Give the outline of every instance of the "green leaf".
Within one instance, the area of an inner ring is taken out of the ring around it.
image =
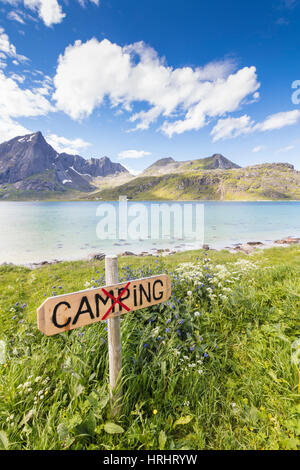
[[[96,373],[92,373],[89,378],[89,381],[91,381],[96,377]]]
[[[75,439],[75,438],[68,436],[67,437],[64,442],[64,449],[67,449],[68,448],[74,443]]]
[[[68,429],[66,425],[62,423],[60,423],[57,428],[57,432],[60,440],[64,441],[68,435]]]
[[[7,450],[9,446],[9,441],[7,435],[5,431],[0,431],[0,448]]]
[[[271,369],[270,371],[268,371],[269,376],[277,383],[279,383],[279,380],[276,375]]]
[[[75,395],[78,396],[82,394],[84,392],[85,388],[85,387],[80,384],[78,384],[75,389]]]
[[[175,422],[173,427],[175,428],[178,425],[183,425],[187,424],[192,420],[192,416],[188,415],[189,416],[181,417],[177,420]]]
[[[300,353],[298,349],[297,351],[296,351],[292,354],[291,359],[292,363],[298,367],[299,365],[300,367]]]
[[[106,432],[110,434],[124,433],[124,429],[120,426],[116,424],[111,422],[107,422],[104,426],[105,433]]]
[[[89,398],[87,398],[89,402],[93,409],[96,409],[99,405],[99,400],[96,394],[94,393],[96,392],[92,392],[88,397]]]
[[[94,415],[91,411],[84,423],[86,426],[88,430],[88,432],[91,436],[95,431],[96,425],[96,420]]]
[[[75,414],[67,423],[70,430],[74,428],[82,423],[82,419],[79,414]]]
[[[283,449],[290,450],[298,450],[299,443],[300,443],[299,439],[295,438],[286,438],[280,442],[282,446]]]
[[[101,409],[105,408],[105,407],[107,404],[109,400],[109,395],[108,395],[104,397],[99,401],[99,408]]]
[[[164,450],[167,439],[167,437],[164,431],[162,430],[161,429],[159,436],[159,448],[160,450]]]
[[[253,405],[249,411],[249,416],[248,414],[250,422],[254,425],[257,423],[258,417],[258,412],[257,407],[256,409]]]
[[[19,425],[19,427],[21,427],[25,425],[32,417],[35,412],[34,408],[33,410],[32,408],[25,416]]]

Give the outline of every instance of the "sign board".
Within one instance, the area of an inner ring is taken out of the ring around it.
[[[170,297],[171,291],[171,283],[170,278],[165,274],[160,275],[113,285],[47,298],[37,310],[37,317],[38,329],[48,336],[50,336],[84,326],[115,317],[120,315],[164,302]]]

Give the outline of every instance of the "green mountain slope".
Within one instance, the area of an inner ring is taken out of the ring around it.
[[[294,170],[293,166],[285,163],[279,164],[262,164],[243,168],[208,170],[192,170],[173,174],[157,176],[141,176],[114,188],[108,188],[90,195],[88,199],[100,198],[104,200],[113,200],[118,199],[120,195],[125,195],[129,198],[140,200],[194,200],[198,199],[209,200],[300,200],[300,172]]]
[[[185,161],[175,161],[172,157],[163,158],[157,161],[150,166],[143,172],[142,176],[157,176],[169,174],[174,174],[187,172],[192,171],[206,170],[219,169],[227,169],[240,168],[239,166],[231,161],[220,154],[215,154],[210,157],[202,158],[193,160]]]

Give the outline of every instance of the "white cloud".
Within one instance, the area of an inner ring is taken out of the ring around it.
[[[88,116],[108,98],[113,107],[121,106],[130,113],[136,102],[146,103],[147,109],[131,115],[130,120],[137,122],[136,129],[146,129],[161,116],[164,120],[161,130],[169,136],[192,129],[198,129],[206,124],[209,118],[223,115],[239,108],[245,98],[256,92],[259,87],[255,67],[246,67],[233,74],[233,64],[228,61],[211,63],[203,67],[193,68],[189,67],[173,68],[166,65],[153,49],[141,42],[122,47],[105,39],[100,42],[94,38],[84,43],[78,41],[68,47],[60,57],[54,81],[56,89],[54,96],[58,109],[62,110],[74,119],[81,119]],[[174,122],[169,120],[179,115],[183,118]]]
[[[73,155],[79,154],[81,150],[90,146],[91,146],[91,144],[79,138],[74,139],[70,139],[60,136],[55,135],[57,134],[51,134],[46,136],[46,139],[49,144],[59,153],[63,153],[64,152],[70,154],[75,154]]]
[[[10,76],[13,80],[17,82],[22,83],[25,81],[25,77],[24,75],[20,75],[15,73],[11,73]]]
[[[277,152],[278,153],[283,153],[288,152],[294,149],[296,147],[292,146],[286,146],[286,147],[278,149]]]
[[[28,60],[26,57],[17,53],[16,48],[10,41],[8,35],[7,35],[2,27],[0,27],[0,51],[6,56],[11,58],[16,59],[21,62],[24,62]]]
[[[238,136],[242,134],[249,134],[252,130],[253,122],[249,116],[244,115],[239,118],[232,118],[220,119],[214,127],[211,132],[214,142],[218,140],[223,139],[233,138]]]
[[[265,149],[265,146],[264,145],[260,145],[255,147],[254,147],[252,151],[254,153],[260,152],[261,151]]]
[[[300,110],[292,110],[294,111],[281,112],[268,116],[263,122],[256,125],[256,129],[263,131],[274,130],[284,128],[282,127],[293,125],[297,123],[300,117]]]
[[[141,158],[145,156],[151,155],[151,152],[148,152],[143,150],[137,151],[139,150],[126,150],[119,153],[118,156],[119,159],[136,159]]]
[[[8,13],[7,18],[13,21],[15,21],[19,23],[24,25],[25,23],[25,22],[22,16],[21,17],[21,12],[13,11],[13,10]]]
[[[219,79],[212,83],[208,84],[198,103],[191,107],[186,114],[185,119],[176,121],[172,123],[166,123],[162,126],[162,130],[171,137],[174,133],[181,133],[187,130],[198,130],[206,124],[207,117],[214,117],[221,116],[229,112],[232,112],[238,109],[246,96],[254,92],[258,87],[255,67],[246,67],[233,74],[229,75],[228,79]]]
[[[83,7],[85,7],[87,2],[89,1],[94,4],[94,5],[99,6],[99,0],[78,0],[79,4]]]
[[[3,68],[3,69],[7,66],[6,61],[6,55],[4,53],[0,52],[0,69]]]
[[[32,131],[30,131],[21,125],[17,122],[13,120],[8,116],[3,114],[0,114],[0,143],[11,139],[17,136],[21,136],[27,134],[28,134]]]
[[[23,3],[24,7],[28,8],[32,11],[37,12],[38,16],[41,18],[45,25],[49,27],[55,24],[61,23],[66,16],[66,15],[62,10],[62,8],[58,0],[0,0],[1,2],[9,4],[16,7],[19,3]],[[17,22],[24,24],[24,20],[20,13],[12,11],[8,14],[8,18]],[[90,2],[97,6],[99,5],[99,0],[78,0],[79,4],[83,7],[89,2]]]
[[[61,7],[57,1],[58,0],[24,0],[24,6],[29,8],[34,11],[37,11],[40,18],[42,19],[46,26],[53,26],[51,25],[56,24],[61,23],[65,16],[66,16],[63,12]]]
[[[24,74],[17,74],[10,71],[10,76],[6,75],[1,68],[5,68],[7,57],[13,58],[13,63],[17,64],[21,61],[27,60],[25,57],[18,54],[14,45],[10,43],[9,38],[2,28],[0,28],[0,122],[0,140],[8,140],[18,135],[23,135],[31,132],[13,119],[23,117],[30,117],[44,115],[55,109],[44,96],[49,93],[50,85],[48,77],[44,77],[38,87],[29,89],[23,86],[24,82],[26,78]]]
[[[52,106],[41,91],[37,89],[27,89],[20,88],[19,84],[12,78],[6,76],[0,69],[0,115],[8,116],[14,118],[24,116],[24,117],[44,115],[53,110]]]
[[[64,18],[66,16],[63,12],[61,7],[57,0],[0,0],[0,1],[4,3],[8,3],[13,6],[17,6],[18,4],[23,3],[24,7],[28,8],[32,11],[37,12],[39,17],[42,19],[46,26],[51,26],[54,24],[60,23]],[[16,20],[15,15],[14,18],[9,18],[15,20]]]
[[[300,110],[295,110],[293,111],[281,112],[268,116],[263,122],[255,124],[249,116],[245,115],[239,118],[228,118],[219,120],[212,130],[210,135],[213,135],[213,142],[222,139],[227,139],[236,137],[242,134],[249,134],[258,131],[262,132],[280,129],[284,127],[296,124],[300,118]]]

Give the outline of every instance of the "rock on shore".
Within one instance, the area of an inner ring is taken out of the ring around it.
[[[300,238],[292,237],[286,237],[286,238],[279,240],[275,240],[274,243],[275,244],[289,245],[292,244],[299,244],[300,242]]]

